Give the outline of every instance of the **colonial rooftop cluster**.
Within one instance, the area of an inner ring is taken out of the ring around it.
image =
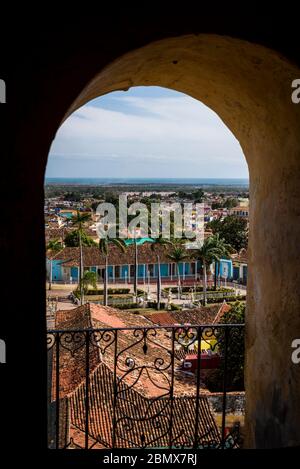
[[[86,417],[87,381],[88,385],[89,413],[88,421],[89,435],[89,445],[98,448],[112,447],[113,443],[117,447],[133,447],[142,445],[149,446],[164,447],[168,445],[170,419],[173,419],[172,438],[175,444],[183,445],[194,438],[196,411],[195,379],[185,381],[175,377],[173,400],[170,393],[170,365],[171,336],[167,329],[154,329],[153,324],[168,323],[176,324],[180,319],[175,311],[167,313],[164,321],[155,314],[138,318],[132,313],[88,303],[70,311],[57,311],[55,328],[65,332],[60,332],[59,363],[57,371],[57,343],[51,350],[52,362],[51,399],[53,405],[59,398],[60,416],[60,445],[65,446],[72,440],[72,447],[83,447],[86,428]],[[207,399],[207,394],[201,393],[199,404],[198,439],[205,444],[220,442],[220,435]],[[182,312],[181,322],[203,322],[203,309],[192,312]],[[213,307],[210,313],[211,317],[220,315],[223,305],[217,312]],[[175,368],[180,363],[181,355],[175,353]],[[124,425],[124,419],[130,419],[132,426]],[[86,334],[88,334],[88,351],[87,355]],[[117,382],[117,395],[113,392]],[[151,326],[147,333],[143,328]],[[129,329],[134,323],[137,328]],[[59,386],[59,395],[55,392]],[[56,380],[59,375],[59,384]],[[116,424],[114,430],[113,420]]]

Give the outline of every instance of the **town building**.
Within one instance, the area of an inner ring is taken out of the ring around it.
[[[158,267],[157,254],[159,254],[161,279],[163,282],[172,281],[177,279],[177,268],[175,264],[168,259],[168,247],[157,246],[154,251],[148,241],[138,246],[138,279],[139,283],[145,283],[158,278]],[[77,283],[79,279],[80,251],[78,247],[66,247],[54,255],[48,252],[46,264],[47,272],[47,278],[53,283]],[[125,252],[120,251],[117,247],[113,245],[109,248],[108,263],[108,283],[129,283],[134,279],[135,261],[135,248],[133,243],[128,245]],[[246,284],[248,267],[247,264],[247,254],[246,250],[241,250],[240,253],[231,255],[229,259],[222,259],[215,265],[213,263],[207,271],[210,280],[216,267],[217,273],[221,280],[234,281],[241,283]],[[83,263],[84,269],[97,273],[97,280],[101,283],[104,277],[105,257],[97,247],[83,247]],[[201,263],[193,258],[193,253],[191,249],[191,258],[179,263],[179,273],[183,281],[188,281],[195,282],[202,277],[202,267]]]
[[[140,282],[146,281],[157,278],[158,272],[157,254],[159,254],[160,260],[160,271],[162,279],[167,279],[171,281],[177,278],[177,272],[176,265],[168,259],[168,248],[157,246],[155,250],[151,249],[151,243],[146,242],[138,246],[138,278]],[[53,282],[73,283],[78,281],[79,275],[79,261],[80,257],[79,248],[73,247],[67,247],[52,256],[48,253],[47,262],[47,274],[49,279]],[[134,278],[135,260],[135,248],[133,243],[127,246],[125,253],[121,251],[113,245],[109,248],[108,261],[108,281],[112,283],[117,282],[129,282]],[[97,247],[83,247],[83,261],[84,269],[92,271],[96,273],[100,282],[104,278],[105,260],[104,256]],[[179,272],[183,280],[188,279],[196,281],[201,272],[201,266],[199,262],[192,258],[192,251],[191,258],[185,261],[179,263]]]

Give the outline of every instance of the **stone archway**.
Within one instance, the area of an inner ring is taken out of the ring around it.
[[[135,85],[154,85],[172,88],[200,100],[216,112],[240,141],[250,170],[251,223],[247,338],[246,388],[247,396],[247,445],[253,447],[270,447],[300,445],[300,367],[290,361],[292,340],[300,336],[299,246],[300,242],[300,139],[298,132],[300,121],[300,106],[291,102],[291,82],[300,76],[300,68],[274,50],[255,44],[258,40],[276,48],[282,47],[292,58],[298,55],[290,39],[282,39],[282,22],[269,34],[268,25],[263,21],[259,28],[253,25],[252,19],[228,17],[217,21],[216,16],[188,18],[178,12],[175,19],[168,14],[154,22],[142,20],[137,23],[128,16],[102,30],[96,27],[99,19],[85,25],[86,20],[61,24],[55,34],[47,30],[29,42],[27,35],[28,23],[24,22],[26,30],[15,56],[11,75],[11,91],[8,110],[13,130],[6,163],[11,173],[3,172],[2,190],[8,195],[6,208],[7,220],[2,229],[4,244],[2,261],[6,268],[6,276],[14,278],[16,265],[27,266],[16,293],[13,285],[6,284],[6,296],[14,299],[14,310],[22,313],[33,284],[35,291],[30,297],[30,315],[18,314],[18,328],[15,328],[14,315],[4,315],[4,330],[13,331],[13,344],[23,344],[26,330],[26,358],[28,366],[24,367],[23,380],[33,385],[22,387],[22,402],[30,402],[38,410],[33,414],[30,405],[22,407],[22,421],[31,423],[31,441],[44,448],[46,437],[41,415],[45,416],[46,402],[45,391],[46,381],[45,320],[41,312],[45,310],[45,294],[43,194],[44,173],[51,141],[60,124],[72,111],[96,96]],[[12,406],[5,426],[7,435],[14,435],[15,422],[20,421],[20,406]],[[10,367],[21,373],[19,350]],[[231,35],[237,38],[206,34],[191,34],[196,31],[206,31]],[[8,390],[18,403],[20,395],[17,388]],[[11,181],[7,174],[14,174],[15,193],[11,196]],[[17,443],[28,452],[28,442],[22,439]],[[41,403],[36,402],[35,395],[41,396]],[[168,31],[174,31],[170,39]],[[106,17],[102,15],[102,25]]]
[[[112,91],[140,85],[157,85],[183,92],[201,101],[216,112],[239,140],[247,160],[250,176],[250,197],[251,203],[249,253],[250,251],[246,337],[246,437],[248,447],[261,447],[290,446],[300,444],[299,424],[300,420],[300,372],[290,359],[291,343],[295,336],[300,336],[300,321],[299,260],[300,224],[298,219],[300,211],[300,140],[297,134],[300,122],[300,108],[291,102],[291,82],[300,74],[300,70],[274,51],[245,41],[214,35],[189,35],[155,42],[120,57],[108,65],[86,85],[67,112],[64,118],[89,100]]]

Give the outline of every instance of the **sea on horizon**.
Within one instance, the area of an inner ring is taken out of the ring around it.
[[[53,177],[45,177],[45,184],[74,185],[116,185],[126,185],[145,184],[149,185],[166,184],[185,184],[209,186],[209,185],[232,186],[249,186],[249,179],[245,178],[113,178],[83,178],[79,177],[75,178]]]

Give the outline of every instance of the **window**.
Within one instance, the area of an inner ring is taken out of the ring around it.
[[[184,362],[184,368],[186,369],[190,369],[192,367],[192,363],[190,362]]]

